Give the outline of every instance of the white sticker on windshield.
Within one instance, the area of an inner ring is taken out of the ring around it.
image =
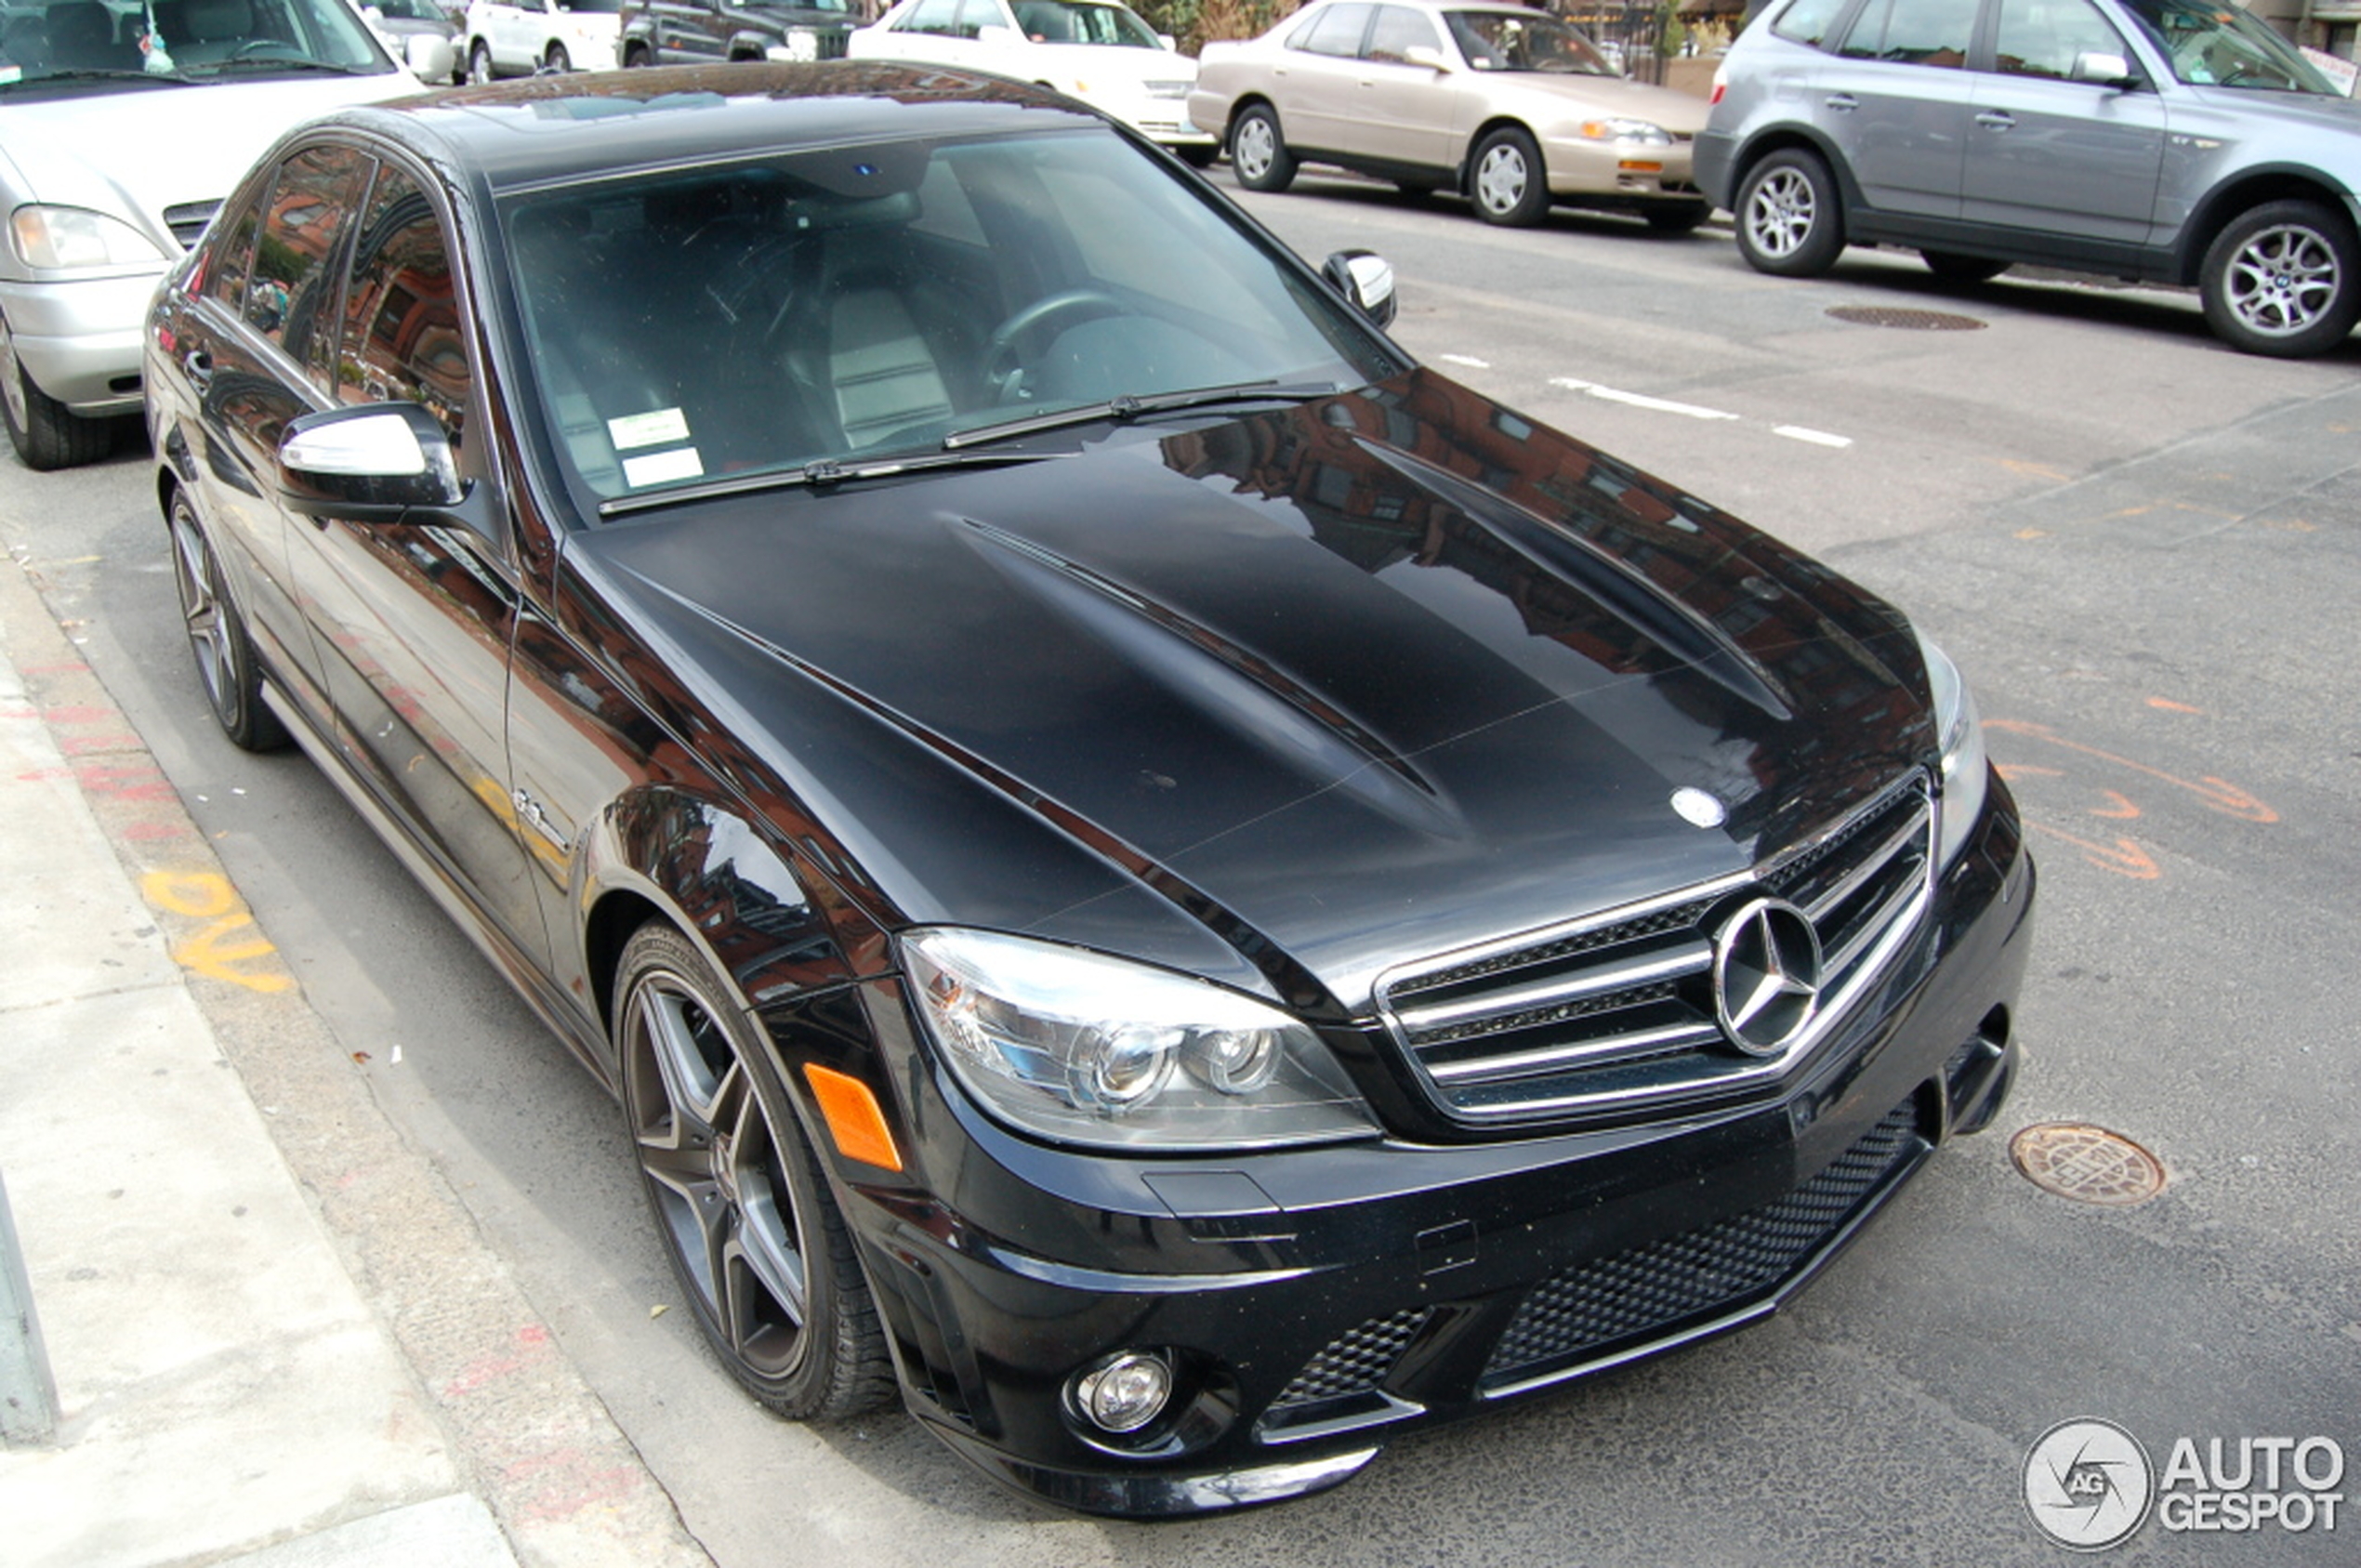
[[[0,85],[14,85],[22,79],[22,67],[12,64],[0,66]]]
[[[696,448],[690,447],[623,459],[623,471],[627,483],[635,488],[698,477],[704,473],[701,457]]]
[[[632,415],[610,419],[608,423],[612,442],[619,453],[649,446],[689,440],[690,431],[683,411],[678,407],[669,407]]]

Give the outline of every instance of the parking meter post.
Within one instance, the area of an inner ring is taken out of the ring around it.
[[[5,1187],[0,1180],[0,1441],[12,1447],[45,1444],[53,1438],[59,1421],[56,1391]]]

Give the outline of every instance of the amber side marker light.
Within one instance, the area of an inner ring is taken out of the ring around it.
[[[821,1065],[806,1063],[804,1071],[838,1152],[848,1158],[898,1173],[904,1167],[879,1105],[868,1086],[856,1078]]]

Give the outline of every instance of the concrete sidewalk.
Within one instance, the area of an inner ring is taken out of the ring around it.
[[[135,735],[46,613],[16,561],[0,563],[0,1163],[62,1416],[50,1441],[0,1451],[0,1558],[18,1568],[149,1568],[168,1564],[427,1568],[710,1567],[659,1487],[430,1165],[394,1130],[300,993]]]

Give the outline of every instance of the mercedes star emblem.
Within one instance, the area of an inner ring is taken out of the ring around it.
[[[1822,982],[1822,953],[1816,931],[1800,908],[1778,899],[1759,899],[1740,908],[1721,929],[1714,942],[1713,982],[1718,1023],[1729,1043],[1748,1055],[1770,1058],[1787,1049],[1811,1023],[1816,1012]]]

